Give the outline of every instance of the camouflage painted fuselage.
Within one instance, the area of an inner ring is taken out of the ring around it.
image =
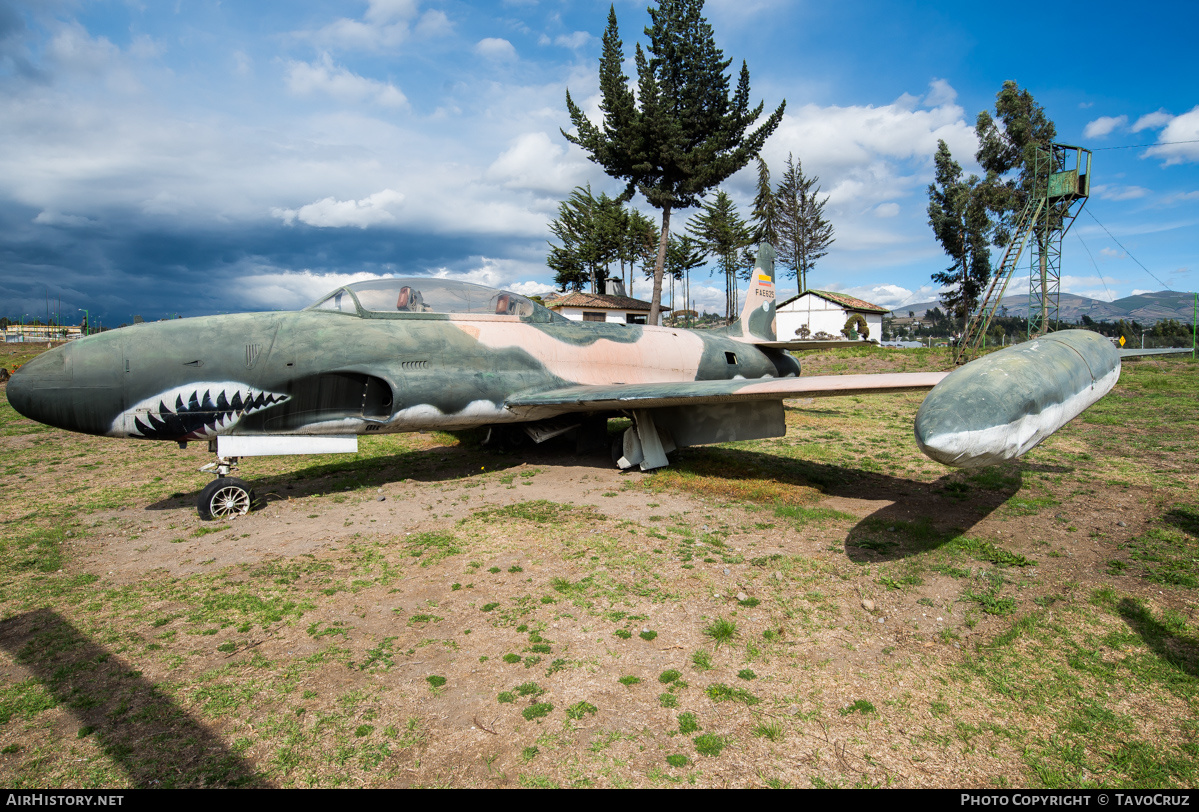
[[[348,434],[458,428],[544,418],[546,413],[510,409],[507,404],[522,393],[539,393],[578,385],[649,384],[666,396],[674,383],[797,376],[800,365],[782,350],[760,349],[720,333],[645,326],[572,322],[539,308],[530,316],[475,314],[395,313],[384,317],[317,310],[204,317],[137,325],[84,339],[44,354],[25,366],[9,385],[8,398],[20,413],[56,427],[99,435],[166,440],[197,440],[222,435]]]
[[[1017,458],[1111,390],[1119,376],[1119,355],[1098,335],[1070,330],[1003,350],[948,373],[907,373],[799,378],[799,363],[786,351],[793,343],[775,341],[773,288],[769,252],[760,255],[740,318],[724,329],[701,331],[568,320],[515,293],[433,278],[372,280],[340,288],[303,312],[216,316],[145,324],[88,337],[42,355],[22,368],[8,383],[8,400],[22,415],[62,429],[114,437],[179,441],[212,440],[219,456],[340,451],[356,449],[355,435],[521,423],[534,440],[583,426],[578,414],[632,416],[620,464],[661,468],[671,447],[775,437],[786,433],[783,399],[933,389],[917,414],[916,441],[927,455],[950,466],[974,467]]]

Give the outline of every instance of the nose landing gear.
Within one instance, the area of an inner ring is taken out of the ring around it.
[[[247,482],[229,475],[237,469],[237,457],[218,457],[216,462],[205,465],[200,470],[217,474],[217,478],[202,490],[197,501],[197,511],[202,520],[226,519],[245,515],[253,508],[255,501],[255,494]]]

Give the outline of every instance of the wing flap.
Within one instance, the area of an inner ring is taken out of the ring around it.
[[[743,402],[808,397],[825,397],[929,390],[950,373],[944,372],[799,377],[749,380],[745,379],[575,386],[545,391],[520,393],[509,398],[505,404],[508,409],[523,416],[535,417],[553,413],[615,409],[639,409],[733,402]]]
[[[734,335],[730,338],[761,348],[779,349],[791,351],[810,351],[854,347],[869,347],[876,348],[880,345],[874,340],[864,340],[852,341],[844,339],[830,339],[826,340],[808,339],[802,339],[773,341],[744,339]]]

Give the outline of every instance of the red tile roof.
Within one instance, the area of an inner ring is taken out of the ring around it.
[[[879,313],[889,313],[890,309],[844,294],[810,289],[804,292],[814,295],[840,305],[848,310]],[[801,295],[797,295],[781,302],[776,306],[780,308],[798,299]]]
[[[547,302],[546,307],[553,309],[565,307],[572,307],[634,311],[644,311],[648,312],[651,308],[651,303],[625,296],[604,295],[581,292],[573,292],[551,302]],[[665,312],[670,309],[662,306],[661,311]]]

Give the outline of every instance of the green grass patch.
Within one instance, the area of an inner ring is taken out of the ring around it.
[[[447,532],[422,532],[406,537],[404,541],[404,547],[410,555],[419,559],[420,566],[428,567],[448,557],[462,552],[454,535]]]
[[[840,715],[845,716],[856,713],[863,714],[871,714],[876,713],[876,709],[874,705],[867,700],[860,699],[838,710]]]
[[[568,717],[573,720],[581,720],[587,715],[594,715],[598,712],[598,708],[594,705],[585,701],[581,701],[568,708],[566,712]]]
[[[694,713],[688,712],[683,712],[678,715],[679,732],[684,735],[699,731],[701,729],[698,722],[697,718]]]
[[[526,720],[533,721],[547,716],[553,711],[553,705],[549,703],[536,703],[526,708],[522,711],[522,715]]]
[[[758,704],[761,700],[747,690],[726,685],[721,683],[708,686],[705,690],[705,694],[715,702],[730,701],[738,701],[750,706]]]
[[[698,753],[705,756],[714,757],[719,756],[722,751],[727,745],[727,741],[725,737],[714,734],[702,734],[692,739]]]
[[[723,644],[731,642],[737,635],[736,623],[724,618],[719,618],[703,630],[704,634],[711,639],[712,639],[717,647]]]

